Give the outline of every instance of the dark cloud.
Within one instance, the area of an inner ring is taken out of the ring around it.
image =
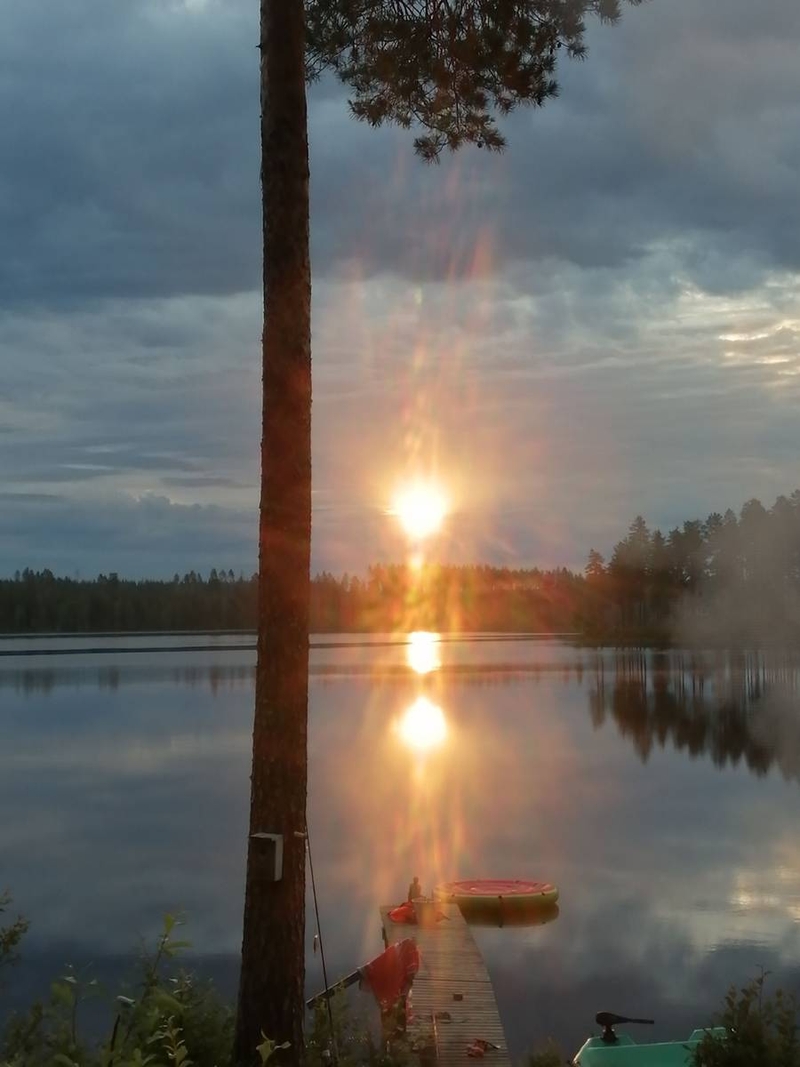
[[[48,567],[60,575],[79,571],[86,576],[115,571],[127,576],[167,577],[193,569],[206,573],[215,565],[249,573],[254,569],[256,528],[249,513],[212,505],[185,505],[173,503],[166,497],[147,495],[137,499],[108,492],[101,497],[55,496],[14,497],[13,508],[0,508],[0,559],[37,569]]]
[[[159,296],[185,292],[226,293],[258,285],[260,246],[258,215],[258,64],[256,15],[242,2],[194,4],[149,0],[114,8],[95,0],[62,7],[41,1],[6,8],[1,18],[0,65],[4,71],[2,118],[8,152],[0,179],[0,232],[6,252],[0,265],[0,304],[48,304],[110,296]]]
[[[508,124],[509,148],[502,160],[467,151],[432,171],[412,162],[407,135],[346,126],[329,105],[326,112],[341,136],[327,136],[323,114],[313,128],[316,173],[341,176],[314,190],[323,263],[349,252],[367,273],[389,266],[414,276],[459,276],[474,269],[475,247],[487,241],[482,268],[513,260],[563,259],[584,266],[616,266],[636,260],[654,243],[681,239],[695,259],[698,281],[712,289],[752,285],[768,264],[795,269],[800,265],[800,216],[795,195],[800,161],[800,140],[797,105],[800,77],[795,60],[800,34],[796,5],[783,0],[771,0],[754,15],[751,4],[736,0],[721,10],[685,1],[653,4],[627,13],[618,28],[593,27],[588,62],[562,67],[563,95],[540,112],[522,111]],[[706,268],[716,256],[722,277]],[[359,205],[355,217],[347,202]]]
[[[766,502],[795,487],[800,348],[798,169],[800,8],[791,0],[766,0],[756,15],[747,0],[728,0],[723,10],[685,0],[657,0],[626,13],[619,27],[591,26],[589,60],[562,67],[563,95],[539,111],[522,111],[508,123],[509,150],[499,158],[468,150],[432,169],[416,161],[407,132],[368,129],[349,119],[342,90],[328,79],[311,96],[314,375],[315,566],[354,570],[403,550],[385,510],[394,479],[420,465],[440,472],[453,488],[457,515],[445,545],[455,556],[525,563],[580,563],[590,544],[607,550],[636,511],[661,527],[759,495]],[[195,519],[207,523],[208,537],[191,539],[212,565],[253,566],[258,493],[260,281],[256,11],[242,0],[142,0],[119,7],[91,0],[64,5],[38,0],[0,14],[1,114],[8,149],[0,169],[0,460],[6,496],[0,566],[84,566],[140,573],[175,569],[176,547]],[[109,518],[118,512],[135,529],[147,500],[166,501],[136,545]]]
[[[540,111],[523,110],[508,123],[509,151],[500,159],[469,150],[434,169],[414,159],[408,133],[370,130],[349,119],[342,93],[327,81],[311,95],[315,270],[321,272],[356,261],[362,274],[391,269],[419,277],[458,276],[511,261],[559,258],[588,267],[634,262],[653,242],[688,238],[697,278],[711,288],[746,285],[768,263],[794,269],[800,265],[800,219],[795,195],[800,159],[797,53],[800,25],[792,0],[767,0],[756,16],[746,0],[732,0],[721,13],[687,0],[653,3],[628,11],[618,28],[591,26],[589,61],[562,64],[563,96]],[[58,9],[42,0],[5,11],[0,56],[7,85],[2,116],[7,143],[14,146],[3,167],[0,228],[7,254],[0,269],[0,300],[5,304],[124,296],[236,292],[259,284],[258,103],[255,16],[247,4],[138,2],[117,10],[94,0]]]

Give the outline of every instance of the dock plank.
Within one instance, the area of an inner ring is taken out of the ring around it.
[[[446,917],[434,926],[415,926],[393,923],[389,918],[390,906],[380,907],[385,945],[411,937],[417,942],[421,956],[420,969],[414,980],[411,998],[412,1017],[409,1026],[410,1038],[422,1040],[433,1031],[435,1039],[437,1064],[441,1067],[510,1067],[511,1062],[491,980],[480,952],[457,905],[444,903],[439,907]],[[487,1050],[482,1058],[469,1057],[466,1050],[475,1039],[482,1039],[501,1047]]]

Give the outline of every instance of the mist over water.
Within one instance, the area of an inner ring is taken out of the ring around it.
[[[682,598],[674,608],[671,624],[672,639],[678,647],[715,648],[788,648],[795,644],[800,633],[800,591],[775,579],[767,583],[755,581],[730,583],[712,589],[699,598],[690,594]]]

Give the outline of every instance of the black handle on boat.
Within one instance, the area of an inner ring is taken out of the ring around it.
[[[596,1023],[603,1027],[602,1039],[605,1043],[614,1044],[617,1039],[613,1029],[614,1026],[624,1024],[643,1024],[654,1025],[654,1020],[650,1019],[626,1017],[609,1012],[601,1011],[596,1014],[595,1019]]]

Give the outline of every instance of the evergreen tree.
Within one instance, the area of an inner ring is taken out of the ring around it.
[[[719,577],[720,555],[724,525],[723,517],[718,511],[710,514],[703,524],[702,531],[707,548],[707,560],[708,576],[712,584]]]
[[[723,516],[723,522],[718,534],[719,549],[716,558],[716,570],[719,583],[735,583],[742,579],[743,572],[742,557],[740,543],[740,534],[737,517],[732,509],[727,509]]]
[[[654,530],[651,536],[647,566],[649,581],[649,599],[656,619],[660,622],[664,620],[668,612],[671,581],[669,552],[666,540],[660,530]]]
[[[602,555],[594,549],[590,549],[587,563],[584,569],[585,576],[589,582],[598,583],[604,578],[606,573],[604,559]]]
[[[707,547],[703,534],[702,524],[697,520],[684,521],[680,542],[681,547],[683,578],[685,588],[691,592],[697,591],[706,573],[707,559]]]
[[[769,517],[766,510],[759,500],[752,498],[743,505],[740,515],[739,528],[744,580],[750,582],[765,581],[768,569],[767,558],[769,551],[767,546]]]
[[[262,1030],[274,1040],[291,1042],[291,1058],[298,1063],[302,1045],[304,958],[305,857],[304,837],[307,769],[307,709],[311,510],[311,391],[308,137],[305,85],[306,57],[314,74],[329,67],[351,88],[354,114],[374,124],[389,121],[422,127],[415,148],[425,159],[434,159],[443,148],[470,143],[497,149],[503,145],[495,120],[521,103],[541,104],[556,91],[555,62],[559,50],[581,57],[586,14],[612,20],[620,14],[617,0],[424,0],[260,0],[261,102],[264,327],[262,336],[263,380],[258,608],[258,641],[249,840],[235,1059],[246,1063],[253,1058]],[[284,842],[283,879],[271,883],[263,876],[257,831],[280,832]]]

